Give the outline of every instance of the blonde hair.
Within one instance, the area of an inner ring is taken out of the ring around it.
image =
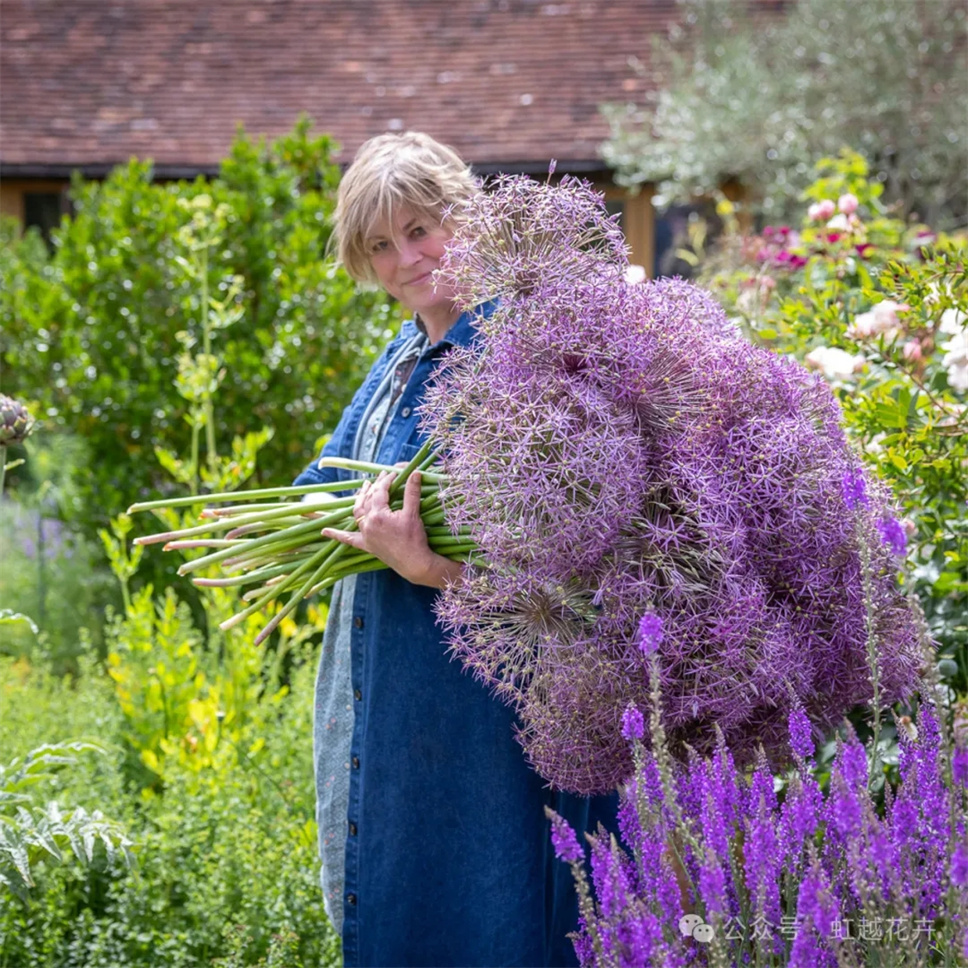
[[[430,217],[438,223],[458,217],[461,206],[481,189],[468,167],[453,149],[420,132],[407,132],[402,134],[383,134],[370,139],[361,146],[338,186],[334,234],[330,241],[336,248],[338,258],[350,276],[358,282],[372,284],[377,281],[364,243],[376,224],[390,221],[401,207],[411,208],[417,215]]]

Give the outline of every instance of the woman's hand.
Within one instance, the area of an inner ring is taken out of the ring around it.
[[[441,588],[460,577],[462,564],[434,553],[430,547],[420,513],[420,496],[421,482],[419,472],[412,473],[404,486],[402,510],[390,510],[389,490],[397,475],[393,472],[383,471],[372,481],[365,481],[358,493],[352,510],[359,531],[351,532],[328,528],[321,530],[323,535],[374,555],[407,580],[415,584]]]

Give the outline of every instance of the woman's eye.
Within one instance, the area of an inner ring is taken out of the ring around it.
[[[385,251],[388,245],[385,239],[371,243],[370,248],[370,252],[374,254]]]
[[[422,226],[417,226],[412,229],[411,236],[415,238],[422,238],[427,234],[426,229]]]

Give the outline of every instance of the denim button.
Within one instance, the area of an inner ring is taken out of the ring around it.
[[[347,903],[352,906],[356,904],[357,900],[356,895],[352,893],[349,893],[346,898]]]
[[[355,756],[352,759],[352,764],[354,769],[358,769],[360,765],[360,761],[359,757]]]
[[[410,416],[411,412],[411,407],[404,407],[401,412],[402,417],[406,418]]]
[[[361,690],[357,689],[355,690],[354,691],[354,698],[357,702],[362,700],[362,695]]]
[[[363,618],[360,616],[356,616],[354,619],[354,626],[358,629],[362,629],[363,625]]]
[[[354,822],[349,822],[349,834],[354,837],[357,833],[357,826]]]

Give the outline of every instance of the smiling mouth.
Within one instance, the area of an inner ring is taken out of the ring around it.
[[[407,285],[420,285],[432,280],[433,271],[431,270],[415,278],[408,281]]]

